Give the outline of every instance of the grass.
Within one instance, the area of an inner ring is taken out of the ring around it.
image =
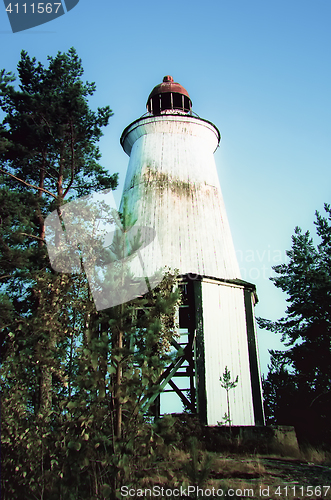
[[[307,461],[307,462],[316,464],[321,465],[330,465],[331,467],[331,451],[326,451],[321,449],[317,449],[311,446],[303,447],[300,451],[300,455],[301,459]]]
[[[331,468],[330,468],[328,481],[314,483],[311,476],[307,477],[307,481],[295,479],[295,473],[290,470],[292,466],[299,469],[305,467],[309,469],[308,465],[312,463],[325,466],[323,470],[330,464],[330,453],[311,447],[302,450],[300,459],[286,458],[275,455],[261,455],[207,452],[202,450],[196,450],[196,455],[192,457],[192,450],[187,451],[169,446],[168,457],[149,470],[142,471],[139,484],[134,487],[148,491],[144,498],[156,498],[160,499],[187,498],[197,499],[210,498],[253,499],[282,500],[301,500],[322,498],[326,500],[331,500],[331,487],[328,492],[321,490],[321,493],[328,493],[323,496],[319,495],[318,484],[323,485],[330,484]],[[194,483],[201,488],[197,496],[195,492],[185,490],[190,484],[192,489]],[[154,496],[150,494],[155,486],[159,488],[158,494]],[[168,495],[161,496],[160,493],[162,486]],[[192,478],[202,478],[201,482],[193,483]],[[181,486],[187,495],[179,496]],[[170,495],[170,490],[176,491],[174,495]],[[312,490],[307,490],[307,486],[312,486]],[[286,468],[287,464],[290,469],[289,474]],[[301,477],[304,478],[304,469]]]
[[[173,424],[165,434],[165,445],[162,451],[150,464],[148,468],[135,464],[136,471],[134,488],[142,488],[138,494],[129,498],[154,498],[158,500],[218,498],[273,500],[316,500],[321,498],[331,500],[331,490],[319,489],[319,485],[324,486],[331,484],[331,453],[326,449],[310,446],[300,447],[294,446],[292,439],[276,442],[271,442],[266,432],[264,439],[262,433],[230,435],[224,431],[209,432],[194,419],[187,419],[187,421]],[[200,488],[199,492],[191,490],[195,486]],[[153,487],[159,488],[153,496]],[[160,487],[164,489],[164,494],[160,492]],[[180,488],[185,488],[182,495]],[[190,485],[191,491],[186,490]]]

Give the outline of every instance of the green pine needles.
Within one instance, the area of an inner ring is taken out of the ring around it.
[[[170,342],[176,331],[176,313],[180,300],[175,271],[166,273],[157,288],[151,289],[144,295],[104,310],[96,310],[87,278],[82,269],[73,274],[62,274],[51,268],[45,243],[45,219],[50,212],[79,197],[89,195],[92,191],[117,187],[117,177],[101,166],[98,142],[112,114],[108,105],[92,112],[87,99],[95,92],[95,84],[82,82],[83,67],[74,49],[49,57],[47,68],[23,51],[18,66],[19,87],[15,88],[13,74],[0,72],[0,106],[5,116],[0,127],[0,284],[2,462],[1,490],[4,500],[63,500],[115,498],[121,484],[134,484],[142,470],[150,468],[164,448],[164,440],[141,407],[155,392],[160,375],[169,360]],[[103,267],[115,261],[102,276],[114,291],[123,289],[123,280],[134,281],[128,266],[118,265],[123,249],[129,265],[131,255],[138,253],[142,238],[138,231],[123,245],[123,241],[136,222],[125,209],[120,224],[121,228],[109,249],[102,247],[102,238],[93,238],[77,248],[91,264]],[[96,205],[95,221],[115,215],[105,213]]]
[[[218,422],[218,425],[228,425],[231,431],[231,423],[232,425],[230,410],[229,391],[237,386],[238,382],[238,374],[235,380],[231,380],[231,375],[230,371],[226,365],[223,375],[220,378],[221,387],[225,389],[226,390],[227,404],[227,413],[225,412],[223,419],[223,424],[220,422]]]

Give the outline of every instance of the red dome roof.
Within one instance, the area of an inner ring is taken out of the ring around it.
[[[174,82],[173,77],[168,75],[163,78],[162,83],[154,87],[147,100],[147,110],[155,115],[165,112],[181,112],[185,113],[191,112],[192,103],[188,93],[185,88],[178,83]]]
[[[147,102],[155,95],[163,93],[177,93],[182,94],[190,98],[190,97],[187,91],[183,86],[178,83],[174,82],[173,77],[168,75],[163,78],[163,82],[160,84],[154,87],[148,98]]]

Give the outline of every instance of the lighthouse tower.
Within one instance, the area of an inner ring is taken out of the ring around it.
[[[220,134],[216,126],[192,113],[192,103],[187,91],[169,75],[150,92],[147,103],[147,114],[130,124],[124,131],[121,138],[121,145],[130,158],[122,198],[122,207],[125,199],[128,211],[134,215],[139,226],[155,228],[157,239],[144,250],[144,262],[147,273],[152,273],[156,269],[165,267],[179,270],[184,300],[179,312],[179,324],[180,340],[172,342],[179,354],[175,361],[165,371],[159,385],[159,392],[170,390],[177,394],[188,409],[198,414],[203,422],[209,425],[217,425],[228,411],[226,393],[219,383],[226,366],[230,370],[232,380],[238,376],[238,386],[229,392],[232,425],[264,425],[264,420],[254,315],[254,306],[257,300],[255,286],[242,280],[233,244],[213,154],[219,145]],[[155,405],[157,392],[149,403]]]

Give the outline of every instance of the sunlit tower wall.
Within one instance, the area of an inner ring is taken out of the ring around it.
[[[219,380],[227,365],[234,379],[238,374],[238,386],[229,392],[232,425],[264,425],[264,420],[254,313],[254,307],[257,297],[254,285],[241,280],[240,273],[218,178],[214,155],[220,141],[220,133],[215,125],[192,112],[192,103],[187,91],[170,76],[166,76],[152,91],[147,100],[147,113],[126,128],[121,136],[121,145],[130,158],[122,198],[121,209],[126,198],[127,210],[134,215],[139,226],[147,226],[155,229],[161,252],[151,243],[144,251],[144,261],[147,273],[159,268],[178,269],[181,276],[184,302],[179,312],[181,343],[185,353],[183,361],[178,367],[171,365],[165,373],[166,381],[190,409],[198,414],[206,425],[217,425],[227,411],[226,391],[221,387]],[[185,391],[175,380],[185,376],[190,382]]]

